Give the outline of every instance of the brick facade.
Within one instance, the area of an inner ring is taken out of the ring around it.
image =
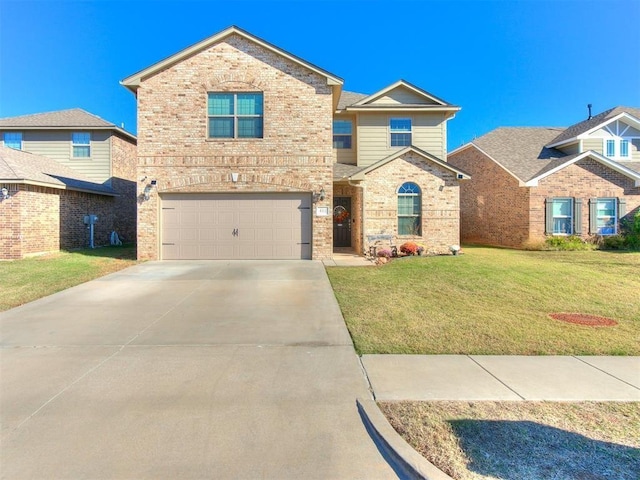
[[[114,208],[114,198],[100,195],[37,186],[12,184],[6,186],[10,191],[10,198],[0,203],[0,212],[4,222],[0,237],[0,259],[18,259],[38,254],[58,251],[63,248],[68,250],[89,247],[89,232],[87,226],[83,223],[84,215],[95,214],[100,218],[94,229],[94,246],[109,245],[109,233],[113,230]]]
[[[425,246],[427,252],[441,254],[449,253],[449,246],[460,243],[459,218],[460,209],[459,200],[459,182],[454,173],[413,153],[408,153],[372,171],[367,174],[364,198],[364,236],[379,234],[390,234],[394,236],[394,244],[398,246],[407,241],[414,241]],[[398,236],[398,206],[397,193],[399,186],[408,181],[416,183],[422,191],[422,236]]]
[[[114,209],[113,229],[117,232],[122,242],[135,244],[137,236],[137,184],[136,180],[137,174],[137,145],[129,139],[113,134],[111,138],[111,174],[110,185],[119,195],[113,201]]]
[[[138,89],[138,148],[137,179],[149,179],[138,184],[138,258],[143,259],[158,259],[160,238],[159,203],[164,193],[193,192],[316,192],[324,187],[326,198],[320,205],[332,205],[332,166],[334,159],[332,144],[332,92],[326,78],[241,36],[233,34],[223,40],[144,80]],[[207,92],[240,92],[264,92],[264,135],[262,139],[207,139]],[[313,236],[312,253],[314,260],[332,256],[332,230],[331,217],[312,217]],[[142,201],[142,192],[150,179],[157,180],[157,187],[148,201]],[[238,173],[238,182],[231,182],[231,173]]]
[[[530,208],[531,214],[531,239],[542,240],[545,236],[545,198],[550,197],[570,197],[582,199],[583,206],[582,213],[582,237],[586,238],[593,234],[589,229],[589,198],[626,198],[626,217],[631,218],[640,208],[640,187],[635,187],[633,180],[598,162],[589,158],[585,158],[540,181],[538,187],[532,187]]]
[[[461,184],[460,196],[461,210],[461,236],[463,242],[521,248],[545,240],[545,198],[550,197],[572,197],[582,199],[582,236],[586,239],[589,235],[589,199],[598,197],[625,198],[628,219],[640,206],[640,187],[634,187],[634,181],[597,161],[586,158],[564,168],[540,181],[537,187],[519,186],[519,181],[476,149],[471,147],[449,156],[449,162],[470,173],[473,180]]]

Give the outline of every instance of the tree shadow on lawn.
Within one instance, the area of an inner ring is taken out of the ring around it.
[[[449,421],[469,461],[467,467],[469,471],[495,478],[506,480],[548,480],[552,479],[573,480],[637,480],[640,476],[640,449],[623,445],[591,439],[582,435],[530,421],[502,421],[465,419]]]

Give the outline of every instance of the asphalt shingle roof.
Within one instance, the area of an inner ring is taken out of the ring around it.
[[[623,113],[627,113],[639,119],[640,119],[640,109],[631,107],[618,106],[605,111],[588,119],[573,125],[567,128],[561,133],[547,143],[546,145],[552,145],[574,138],[579,135],[586,132],[604,122]]]
[[[547,127],[501,127],[471,142],[478,147],[515,176],[523,181],[533,178],[543,171],[560,163],[559,159],[568,157],[559,150],[546,148],[546,144],[564,130],[563,128]]]
[[[44,127],[48,128],[57,127],[116,127],[116,125],[86,111],[78,108],[65,110],[10,117],[0,119],[0,127]]]
[[[333,166],[333,180],[339,180],[351,177],[352,176],[359,171],[363,169],[363,167],[359,167],[353,164],[349,164],[335,163]]]
[[[96,183],[68,167],[50,158],[2,146],[0,150],[0,182],[14,182],[18,181],[31,182],[50,185],[55,188],[65,188],[73,190],[87,191],[93,193],[112,196],[117,194],[111,187]]]
[[[369,96],[364,94],[346,91],[342,91],[338,104],[338,109],[340,110],[344,109],[348,106],[350,106]]]

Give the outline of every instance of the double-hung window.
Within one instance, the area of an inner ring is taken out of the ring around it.
[[[5,132],[3,136],[4,145],[7,147],[12,148],[19,150],[22,150],[22,132]]]
[[[626,202],[624,198],[590,198],[589,226],[591,234],[604,235],[614,235],[618,233],[618,219],[624,216],[626,212]]]
[[[88,132],[72,132],[72,154],[73,158],[89,158],[91,155],[91,134]]]
[[[546,233],[550,235],[566,235],[581,234],[581,199],[576,199],[569,197],[562,197],[558,198],[548,198],[546,201]]]
[[[263,138],[263,93],[208,93],[208,138]]]
[[[617,199],[613,198],[598,198],[596,202],[596,233],[603,235],[612,235],[616,234],[617,220]]]
[[[397,192],[398,200],[398,235],[412,235],[421,236],[421,192],[420,188],[417,184],[410,182],[405,182],[399,188]]]
[[[347,120],[333,120],[333,148],[340,149],[352,149],[352,122]]]
[[[399,147],[410,146],[412,142],[412,122],[411,118],[390,118],[389,128],[390,134],[390,145],[393,147]]]

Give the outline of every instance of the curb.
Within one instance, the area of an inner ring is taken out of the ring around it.
[[[393,467],[402,474],[402,478],[414,480],[454,480],[450,476],[443,472],[432,464],[410,446],[393,428],[382,413],[374,400],[358,398],[356,400],[358,409],[367,429],[381,452],[393,462]]]

